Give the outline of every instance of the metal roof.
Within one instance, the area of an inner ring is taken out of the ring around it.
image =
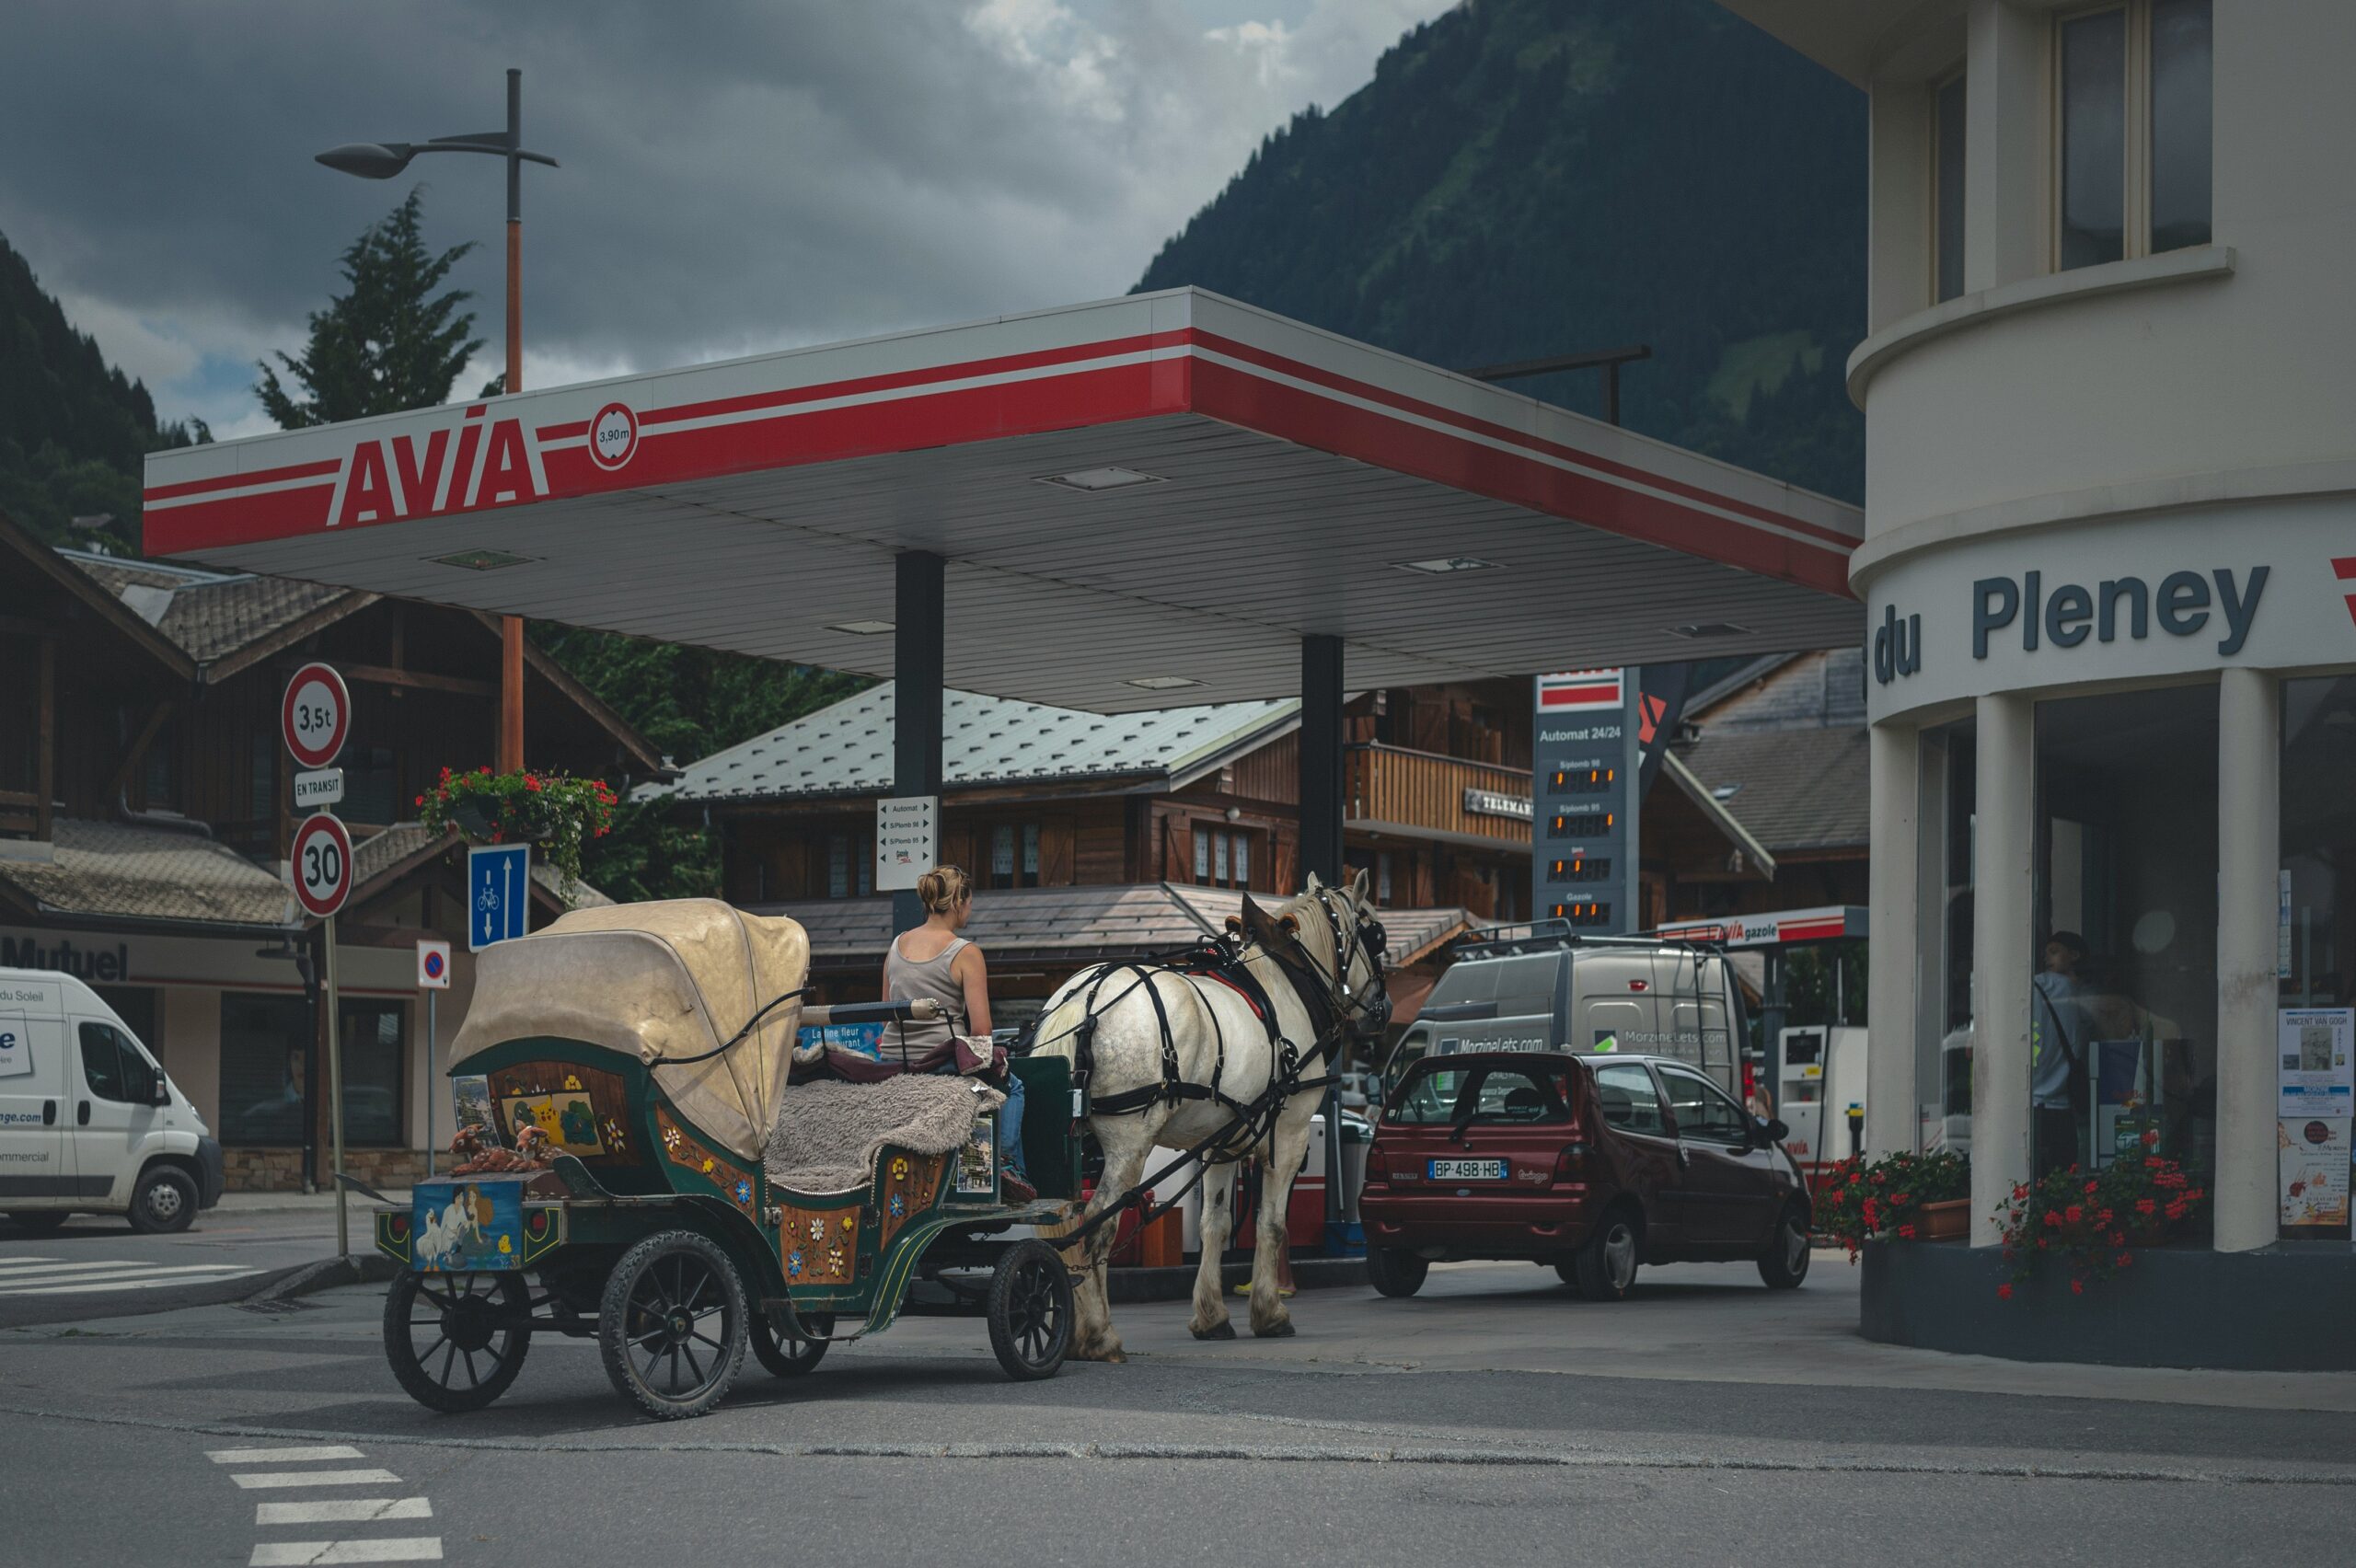
[[[159,453],[147,458],[143,529],[149,549],[208,563],[872,674],[892,674],[893,639],[850,628],[891,622],[895,554],[927,549],[947,558],[947,685],[1100,713],[1166,706],[1174,688],[1212,702],[1292,696],[1306,633],[1344,638],[1352,686],[1410,685],[1610,663],[1824,647],[1862,640],[1862,610],[1847,591],[1847,559],[1863,536],[1857,510],[1596,421],[1193,289],[1181,290]]]
[[[943,747],[944,782],[949,787],[1138,776],[1181,782],[1202,767],[1295,725],[1299,700],[1241,702],[1108,716],[957,691],[944,693]],[[666,794],[684,801],[884,793],[894,779],[895,685],[886,682],[688,766],[674,786],[641,786],[639,795]]]

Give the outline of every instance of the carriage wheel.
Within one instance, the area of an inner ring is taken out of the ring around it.
[[[734,1266],[717,1243],[698,1233],[683,1229],[659,1233],[634,1246],[619,1262],[606,1284],[599,1319],[599,1342],[606,1371],[616,1389],[656,1419],[678,1419],[703,1414],[724,1395],[741,1363],[747,1335],[745,1301]]]
[[[1074,1309],[1070,1278],[1061,1255],[1045,1241],[1031,1239],[1017,1243],[1002,1257],[993,1274],[987,1300],[987,1320],[992,1350],[1010,1377],[1020,1381],[1053,1377],[1064,1361],[1072,1335]]]
[[[755,1355],[765,1369],[780,1378],[808,1374],[817,1366],[827,1349],[827,1338],[806,1339],[793,1335],[768,1315],[756,1313],[750,1320],[750,1343]],[[801,1321],[814,1333],[824,1336],[832,1334],[835,1320],[832,1313],[802,1314]]]
[[[398,1383],[411,1397],[431,1409],[452,1413],[479,1410],[494,1401],[515,1378],[528,1351],[530,1295],[522,1276],[513,1273],[424,1274],[406,1270],[397,1275],[387,1297],[383,1330],[387,1360]]]

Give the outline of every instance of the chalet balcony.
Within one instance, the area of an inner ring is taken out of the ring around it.
[[[1352,745],[1345,750],[1345,784],[1347,829],[1465,846],[1526,849],[1531,842],[1533,779],[1530,770],[1472,761],[1380,744]]]

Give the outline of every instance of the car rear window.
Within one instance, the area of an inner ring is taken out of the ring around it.
[[[1570,1120],[1570,1071],[1567,1066],[1536,1064],[1433,1066],[1414,1073],[1402,1086],[1385,1113],[1385,1121],[1403,1124],[1559,1123]]]

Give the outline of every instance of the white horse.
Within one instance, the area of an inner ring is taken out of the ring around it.
[[[1311,874],[1305,891],[1270,916],[1244,898],[1240,962],[1272,1006],[1277,1043],[1246,991],[1211,975],[1118,964],[1096,966],[1074,975],[1051,998],[1036,1030],[1036,1054],[1080,1057],[1085,1020],[1094,1018],[1086,1053],[1092,1062],[1091,1101],[1142,1098],[1165,1082],[1165,1029],[1178,1083],[1215,1088],[1226,1099],[1161,1098],[1129,1113],[1092,1112],[1089,1122],[1103,1154],[1103,1172],[1087,1213],[1101,1213],[1144,1178],[1153,1149],[1186,1150],[1235,1123],[1235,1104],[1250,1106],[1267,1090],[1288,1050],[1299,1058],[1298,1079],[1322,1079],[1337,1066],[1348,1036],[1379,1036],[1391,1012],[1381,972],[1382,938],[1362,870],[1347,888],[1326,888]],[[1323,1091],[1311,1088],[1289,1095],[1258,1138],[1210,1150],[1202,1184],[1201,1259],[1189,1328],[1197,1339],[1233,1339],[1220,1265],[1234,1222],[1234,1193],[1240,1159],[1255,1159],[1263,1169],[1250,1312],[1254,1335],[1281,1336],[1294,1332],[1278,1290],[1278,1261],[1288,1245],[1285,1216]],[[1125,1360],[1110,1321],[1104,1274],[1115,1227],[1108,1219],[1088,1239],[1075,1296],[1074,1358]]]

